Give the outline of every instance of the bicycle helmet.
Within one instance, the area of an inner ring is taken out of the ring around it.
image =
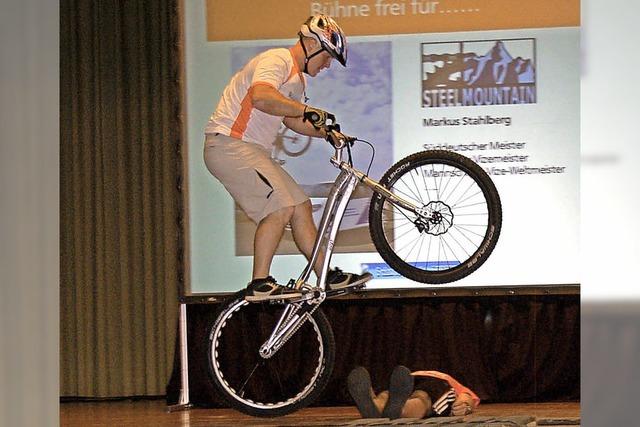
[[[305,63],[304,72],[307,72],[307,65],[310,59],[320,53],[324,50],[346,67],[347,57],[347,44],[346,37],[342,30],[332,18],[326,15],[312,15],[302,24],[299,35],[305,55]],[[303,36],[317,40],[322,48],[308,56],[308,54],[302,40]]]

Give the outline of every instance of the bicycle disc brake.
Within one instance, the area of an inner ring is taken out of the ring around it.
[[[421,233],[424,232],[437,236],[446,233],[453,224],[454,215],[450,207],[446,204],[440,201],[432,201],[417,210],[418,216],[414,223],[416,227]]]

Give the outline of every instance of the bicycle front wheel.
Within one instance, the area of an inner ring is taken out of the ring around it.
[[[486,261],[496,245],[501,230],[502,214],[500,198],[494,184],[484,170],[469,158],[450,151],[434,150],[416,153],[401,160],[391,167],[381,179],[380,184],[403,199],[410,201],[420,209],[419,215],[395,205],[376,192],[370,204],[369,219],[371,237],[379,253],[389,266],[405,277],[422,283],[437,284],[447,283],[462,279],[477,269]]]
[[[259,348],[271,334],[285,307],[284,303],[246,303],[243,290],[224,303],[210,329],[208,351],[209,369],[212,380],[227,402],[236,409],[251,416],[271,417],[282,416],[307,406],[317,398],[328,382],[334,365],[335,351],[335,341],[329,322],[321,310],[317,309],[292,337],[271,358],[263,358],[259,353]]]

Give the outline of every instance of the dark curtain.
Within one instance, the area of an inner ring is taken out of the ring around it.
[[[330,321],[335,335],[337,351],[335,368],[328,386],[316,405],[352,405],[346,386],[346,376],[357,365],[365,366],[371,373],[374,387],[377,392],[387,388],[389,374],[395,365],[402,364],[413,370],[439,370],[450,374],[475,391],[486,402],[532,402],[578,400],[580,396],[580,304],[578,295],[555,296],[512,296],[417,298],[325,301],[322,308]],[[204,406],[223,406],[209,378],[206,355],[207,331],[214,319],[217,304],[194,304],[188,306],[190,397],[193,403]],[[176,357],[176,367],[167,391],[169,403],[176,402],[179,389],[179,361]]]
[[[60,281],[60,334],[61,396],[100,397],[162,395],[172,366],[177,316],[177,298],[182,262],[181,224],[182,206],[180,190],[182,121],[181,117],[179,8],[177,0],[141,1],[97,1],[61,0],[60,5]]]

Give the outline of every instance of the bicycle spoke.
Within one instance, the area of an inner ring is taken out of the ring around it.
[[[442,169],[440,179],[440,183],[439,183],[437,188],[438,188],[437,192],[438,196],[438,200],[442,200],[440,189],[442,186],[442,181],[444,177],[444,170],[445,166],[446,165],[442,164]]]
[[[433,164],[431,164],[432,178],[433,176],[435,190],[436,192],[436,200],[440,200],[439,187],[437,180],[435,169]]]
[[[472,181],[467,188],[458,199],[458,200],[450,205],[455,206],[466,196],[467,192],[473,187],[478,185],[476,183]]]
[[[409,199],[409,201],[413,202],[415,205],[420,199],[420,197],[415,194],[412,190],[405,182],[401,180],[397,183],[405,184],[403,185],[407,188],[405,189],[413,194],[411,195],[410,195],[403,191],[399,189],[395,184],[393,188],[392,187],[393,192],[397,192]]]
[[[449,176],[449,178],[446,183],[444,187],[441,191],[442,197],[443,197],[442,200],[446,200],[446,198],[444,198],[444,194],[446,193],[446,189],[447,189],[450,183],[454,176],[453,175],[453,174]],[[462,179],[457,180],[460,182],[461,180]]]
[[[283,386],[280,375],[279,370],[274,370],[273,373],[274,377],[275,376],[278,386],[279,386],[280,394],[284,396],[285,394],[288,390]]]
[[[246,386],[249,381],[253,376],[257,369],[263,363],[259,362],[257,363],[256,363],[251,371],[248,375],[244,382],[243,382],[241,386],[237,391],[238,391],[240,395],[244,395],[244,391]]]
[[[428,262],[429,258],[429,254],[431,250],[431,246],[433,239],[431,238],[429,238],[429,246],[427,252],[427,257],[426,259]]]
[[[407,247],[412,243],[420,238],[420,234],[416,239],[410,241],[401,248],[396,250],[397,253],[402,253],[406,247]],[[415,243],[414,244],[415,246]],[[408,256],[407,257],[408,259]]]
[[[457,201],[457,202],[452,205],[452,208],[456,208],[457,207],[459,203],[465,202],[476,196],[481,195],[482,195],[482,191],[481,190],[469,196],[462,200]],[[487,203],[483,201],[482,203]]]
[[[449,267],[450,261],[451,261],[449,256],[447,254],[445,247],[449,249],[452,258],[454,258],[457,262],[457,264],[460,264],[460,260],[456,257],[454,252],[447,242],[445,237],[443,236],[442,235],[443,251],[445,257],[446,265],[446,269],[450,268]]]
[[[460,248],[464,252],[468,259],[471,255],[457,239],[450,233],[449,236]],[[464,237],[464,234],[463,235]]]
[[[398,230],[401,228],[405,228],[408,226],[416,227],[415,226],[415,224],[406,221],[402,221],[402,224],[397,225],[393,228],[396,230]],[[390,220],[389,219],[388,223],[396,223],[396,221]]]
[[[442,246],[442,240],[441,236],[438,236],[438,252],[437,263],[438,269],[439,269],[441,258],[440,258]]]
[[[398,212],[404,216],[407,220],[413,223],[415,220],[411,218],[404,213],[404,210],[402,210],[396,206],[394,205],[392,205],[395,210],[391,210],[392,213]],[[391,204],[390,202],[389,204]]]
[[[400,239],[409,233],[413,231],[417,231],[418,230],[411,229],[407,231],[402,234],[403,235],[398,236],[393,240],[394,242]]]
[[[407,253],[405,260],[407,260],[411,258],[411,254],[415,248],[422,240],[424,236],[423,235],[419,235],[415,240],[414,244],[413,245],[409,251]]]
[[[408,174],[411,178],[413,182],[414,186],[416,190],[420,201],[423,205],[425,204],[423,198],[421,197],[420,190],[419,186],[416,183],[412,173],[410,171]]]
[[[457,225],[453,227],[458,230],[463,230],[470,234],[472,234],[481,238],[485,237],[484,236],[483,234],[480,234],[471,230],[469,230],[459,225]]]
[[[477,206],[486,206],[486,202],[484,201],[480,202],[467,205],[459,206],[456,207],[456,209],[460,209],[472,207]]]
[[[450,193],[449,196],[450,198],[453,195],[459,186],[464,180],[464,177],[460,179],[459,178],[458,182]],[[447,200],[449,198],[447,197],[448,198],[443,198],[443,200]]]
[[[428,201],[432,201],[431,200],[429,192],[429,188],[426,181],[424,170],[425,169],[421,167],[420,169],[421,173],[420,174],[422,177],[424,183],[424,187],[426,191]]]
[[[418,264],[420,261],[420,257],[423,244],[426,236],[424,234],[420,237],[422,237],[420,240],[420,246],[417,253],[415,265],[419,265]],[[427,258],[428,260],[428,256],[427,254]]]

